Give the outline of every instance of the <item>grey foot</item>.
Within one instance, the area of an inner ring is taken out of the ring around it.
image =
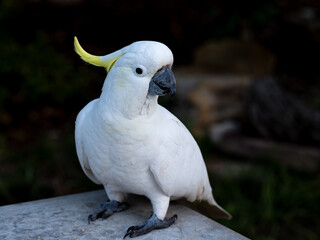
[[[161,229],[166,228],[170,226],[174,223],[177,218],[177,215],[175,215],[169,219],[167,220],[161,220],[155,215],[157,214],[154,214],[148,218],[145,224],[144,224],[140,226],[132,226],[128,228],[127,232],[124,237],[125,238],[128,236],[132,237],[131,238],[146,234],[147,233],[148,233],[155,229]]]
[[[89,215],[88,218],[88,223],[90,224],[91,221],[94,221],[99,218],[105,219],[112,215],[113,213],[122,211],[128,208],[128,205],[125,203],[121,203],[113,200],[111,201],[107,201],[101,204],[99,210],[94,213]]]

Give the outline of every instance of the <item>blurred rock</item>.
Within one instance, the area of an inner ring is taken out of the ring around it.
[[[261,45],[253,40],[241,40],[225,39],[220,42],[209,42],[199,47],[195,52],[194,63],[193,67],[175,70],[176,77],[178,82],[177,87],[177,101],[178,103],[174,112],[180,118],[189,122],[192,126],[192,133],[197,136],[202,136],[217,124],[222,122],[231,120],[236,121],[243,118],[244,112],[244,97],[250,85],[252,76],[268,76],[273,73],[275,64],[275,56]]]
[[[302,144],[310,144],[319,146],[320,142],[320,113],[304,105],[299,99],[280,88],[274,78],[268,78],[266,79],[258,79],[254,81],[248,93],[245,107],[249,122],[250,125],[254,127],[261,136],[271,139]]]
[[[0,225],[0,234],[1,240],[24,239],[51,239],[82,239],[91,240],[122,239],[128,226],[139,223],[144,223],[146,216],[152,215],[152,206],[147,198],[139,196],[131,195],[127,200],[130,205],[128,210],[112,216],[106,221],[95,221],[94,224],[88,224],[87,218],[89,212],[93,212],[100,203],[106,199],[106,193],[101,190],[40,200],[5,206],[0,206],[0,220],[7,223]],[[176,213],[180,218],[172,227],[159,231],[154,231],[145,235],[139,236],[138,240],[157,239],[165,239],[169,240],[190,239],[215,240],[219,239],[232,240],[247,240],[247,238],[200,214],[190,209],[175,202],[171,202],[167,215],[171,216]],[[216,209],[212,206],[204,213],[208,216],[218,218],[213,209]]]
[[[233,133],[239,132],[239,128],[240,128],[238,123],[234,121],[230,120],[226,120],[226,121],[216,124],[212,125],[210,129],[210,139],[214,142],[220,142],[226,135],[231,134],[235,134]]]
[[[320,20],[317,13],[317,9],[314,7],[309,6],[305,6],[294,10],[291,10],[285,17],[288,22],[290,22],[294,23],[298,25],[303,25],[307,27],[308,28],[306,29],[319,31],[320,27]]]
[[[212,125],[221,122],[228,120],[235,120],[240,119],[244,112],[243,106],[245,93],[250,84],[250,77],[242,76],[215,75],[195,73],[191,73],[181,70],[177,70],[175,73],[177,80],[177,103],[174,112],[181,119],[191,122],[193,127],[192,131],[196,136],[200,136],[209,131]]]
[[[225,137],[218,142],[215,142],[215,147],[231,156],[244,159],[249,162],[256,163],[263,161],[270,161],[284,166],[293,169],[300,171],[309,172],[315,172],[319,171],[320,165],[320,150],[317,148],[308,146],[308,147],[290,143],[276,142],[259,138],[255,138],[244,136],[239,135],[235,135],[230,137]]]
[[[194,65],[207,72],[215,73],[240,74],[259,76],[268,76],[273,73],[275,67],[276,59],[273,53],[269,51],[260,44],[252,40],[245,40],[225,39],[221,41],[210,41],[196,49],[194,57]]]

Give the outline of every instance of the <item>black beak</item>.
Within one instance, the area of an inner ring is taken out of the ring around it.
[[[166,66],[158,71],[152,78],[149,84],[149,88],[148,93],[151,95],[156,95],[163,96],[169,94],[173,95],[175,93],[176,89],[176,81],[173,73],[169,66]]]

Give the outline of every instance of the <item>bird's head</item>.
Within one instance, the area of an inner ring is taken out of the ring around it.
[[[175,78],[171,69],[173,62],[173,56],[171,50],[165,45],[161,43],[152,41],[143,41],[135,42],[130,45],[110,54],[103,56],[95,56],[88,53],[81,47],[76,37],[74,39],[75,50],[84,61],[94,65],[106,68],[108,74],[106,81],[109,89],[113,91],[120,91],[125,92],[130,95],[136,93],[139,95],[153,95],[162,96],[168,94],[174,94],[176,90],[176,83]]]

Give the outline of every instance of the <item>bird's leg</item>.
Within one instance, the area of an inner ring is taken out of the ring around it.
[[[161,220],[156,216],[158,215],[154,214],[150,216],[145,223],[145,224],[138,226],[132,226],[128,228],[127,232],[124,237],[125,238],[128,236],[132,237],[131,238],[146,234],[147,233],[148,233],[155,229],[161,229],[166,228],[170,226],[174,223],[177,218],[177,215],[172,216],[172,217],[167,220]]]
[[[94,213],[89,215],[88,218],[88,223],[90,224],[91,221],[94,221],[99,218],[105,219],[112,215],[113,213],[122,211],[128,208],[128,204],[126,203],[121,203],[117,201],[113,200],[109,200],[101,204],[99,210],[98,210]]]

